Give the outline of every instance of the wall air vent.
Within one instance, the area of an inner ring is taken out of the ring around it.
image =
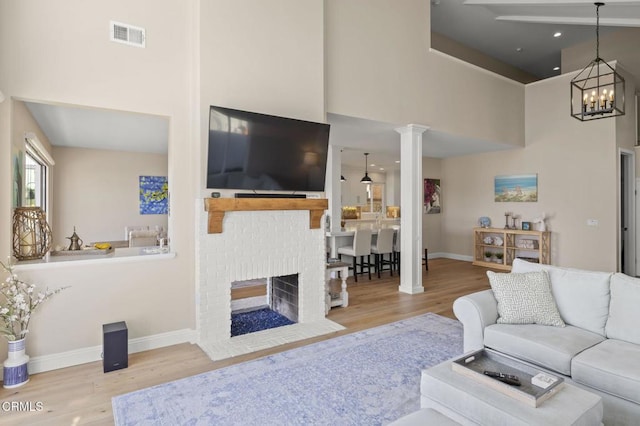
[[[115,42],[122,43],[132,46],[145,48],[146,39],[144,28],[136,27],[131,25],[113,21],[110,21],[110,39]]]

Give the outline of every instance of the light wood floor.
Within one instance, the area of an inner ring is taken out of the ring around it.
[[[327,317],[347,328],[343,331],[216,362],[211,361],[197,345],[183,344],[129,355],[129,368],[103,374],[101,361],[78,366],[32,375],[29,384],[14,390],[0,389],[0,425],[113,425],[111,397],[264,356],[281,351],[430,312],[453,318],[452,303],[459,296],[489,287],[484,268],[473,266],[468,262],[445,259],[429,260],[429,272],[423,271],[425,292],[416,296],[398,292],[399,280],[396,274],[392,278],[386,271],[379,280],[373,275],[371,282],[366,278],[359,278],[359,283],[354,283],[352,277],[348,281],[350,303],[347,308],[333,308]],[[31,403],[33,411],[23,412],[9,411],[10,402]],[[340,283],[336,280],[331,283],[337,291]],[[251,290],[238,289],[246,291],[242,297],[250,294]],[[37,410],[37,404],[42,404],[42,410]]]

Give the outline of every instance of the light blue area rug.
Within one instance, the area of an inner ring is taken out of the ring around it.
[[[462,326],[457,321],[430,313],[402,321],[339,337],[258,359],[115,397],[112,401],[116,425],[373,425],[386,424],[419,409],[421,370],[463,353]]]

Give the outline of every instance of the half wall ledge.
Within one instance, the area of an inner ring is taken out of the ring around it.
[[[328,209],[328,199],[304,199],[270,198],[247,199],[239,198],[204,198],[204,210],[208,212],[208,233],[222,233],[224,229],[222,225],[225,213],[229,211],[254,211],[277,210],[309,210],[310,229],[319,229],[321,226],[321,219],[324,211]]]

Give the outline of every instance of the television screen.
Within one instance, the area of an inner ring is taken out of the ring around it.
[[[207,188],[226,189],[301,191],[324,191],[329,133],[329,125],[325,124],[238,110],[215,106],[211,106],[209,124],[207,174]]]

